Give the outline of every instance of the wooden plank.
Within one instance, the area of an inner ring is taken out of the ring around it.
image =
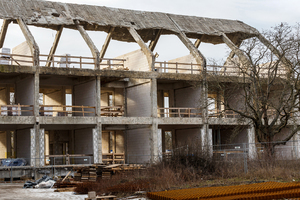
[[[149,47],[150,51],[152,51],[153,52],[155,48],[160,37],[160,35],[161,35],[163,30],[161,29],[159,29],[158,31],[157,29],[154,39],[150,42]]]
[[[71,172],[70,170],[68,173],[64,178],[61,183],[63,183],[70,174]]]

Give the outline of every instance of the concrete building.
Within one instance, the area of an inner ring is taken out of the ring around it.
[[[212,149],[212,144],[218,144],[231,134],[232,127],[240,123],[235,117],[213,118],[206,105],[208,99],[216,99],[218,94],[210,93],[207,87],[206,70],[206,59],[198,49],[201,42],[215,44],[226,43],[232,50],[231,58],[237,52],[239,42],[251,37],[258,37],[264,45],[269,43],[256,29],[239,21],[215,19],[150,12],[136,11],[103,7],[31,0],[0,0],[0,18],[4,20],[0,35],[0,45],[2,49],[9,24],[14,23],[19,25],[26,41],[13,49],[7,64],[0,64],[0,158],[25,158],[30,166],[41,167],[53,164],[83,164],[100,163],[109,157],[108,152],[124,153],[126,163],[139,163],[154,162],[166,149],[166,134],[171,135],[173,147],[183,145],[191,140],[196,141]],[[93,57],[84,57],[69,55],[54,55],[63,29],[73,29],[79,32],[89,47]],[[160,36],[172,34],[177,36],[190,52],[190,55],[167,62],[158,62],[153,52]],[[40,54],[39,47],[27,26],[43,27],[58,30],[51,51],[46,55]],[[105,58],[105,52],[111,40],[135,42],[139,45],[140,49],[112,59]],[[97,49],[87,32],[89,30],[107,32],[107,38],[101,50]],[[255,143],[253,128],[246,126],[233,142],[242,143]],[[189,39],[196,39],[195,45]],[[250,152],[255,152],[255,147]]]

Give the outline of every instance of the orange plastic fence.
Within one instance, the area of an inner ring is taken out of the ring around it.
[[[268,199],[291,198],[295,198],[300,197],[300,183],[296,182],[290,183],[268,182],[258,183],[254,184],[233,186],[215,187],[200,188],[186,189],[176,190],[157,192],[151,192],[147,193],[148,197],[153,200],[196,200],[200,199],[213,200],[228,200],[234,199],[245,200]]]

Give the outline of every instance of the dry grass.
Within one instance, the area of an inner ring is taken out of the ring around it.
[[[82,193],[86,193],[89,191],[95,191],[99,194],[113,194],[118,195],[126,193],[129,194],[139,190],[148,191],[160,191],[164,190],[188,188],[215,186],[236,185],[259,182],[262,181],[284,181],[282,182],[296,181],[300,181],[300,162],[296,160],[292,161],[273,160],[268,162],[264,160],[253,160],[247,162],[248,168],[248,172],[244,173],[244,160],[229,160],[225,161],[210,157],[204,152],[193,152],[193,154],[185,152],[175,152],[171,159],[162,161],[144,170],[124,175],[114,175],[112,179],[108,180],[100,180],[96,183],[85,183],[81,184],[76,188],[75,192]]]

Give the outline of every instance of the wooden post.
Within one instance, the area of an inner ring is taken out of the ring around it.
[[[80,56],[80,69],[82,69],[82,56]]]
[[[84,108],[82,104],[82,111],[84,117]]]
[[[18,108],[17,106],[18,110],[18,116],[21,116],[21,110],[20,103],[18,103]]]
[[[178,73],[178,63],[176,61],[176,73]]]
[[[191,74],[193,74],[193,63],[191,63]]]

